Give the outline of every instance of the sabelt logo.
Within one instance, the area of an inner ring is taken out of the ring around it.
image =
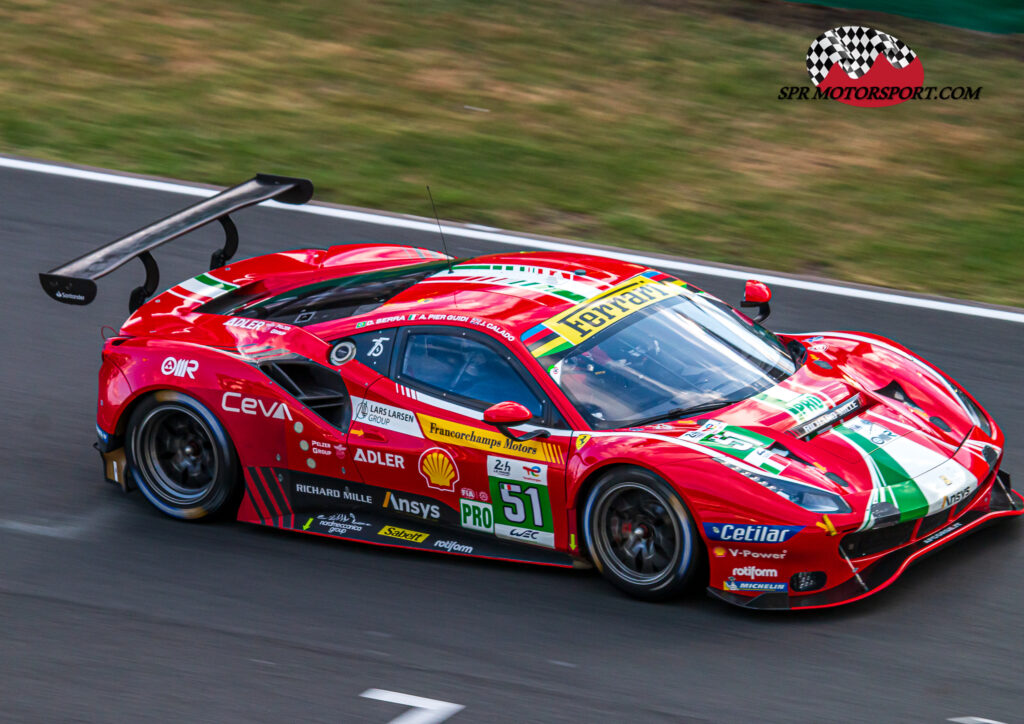
[[[520,457],[552,463],[558,462],[560,458],[559,446],[534,440],[526,442],[510,440],[496,431],[482,429],[423,414],[416,413],[427,439],[492,452],[503,452],[513,454]]]
[[[225,392],[222,397],[221,407],[226,411],[252,415],[261,415],[267,418],[293,420],[286,403],[273,401],[268,404],[258,398],[246,397],[236,392]]]
[[[545,322],[544,326],[561,336],[572,344],[577,345],[593,333],[628,316],[633,313],[664,299],[682,294],[682,288],[675,285],[665,284],[640,276],[631,279],[610,289],[589,301],[566,311]]]
[[[448,491],[452,491],[459,478],[458,470],[455,462],[450,453],[440,448],[431,448],[421,454],[418,465],[418,470],[429,487]]]
[[[400,528],[393,526],[384,526],[378,533],[378,535],[389,537],[408,542],[420,543],[425,541],[429,536],[429,534]]]
[[[440,509],[439,505],[401,497],[389,490],[385,496],[383,503],[383,507],[411,515],[420,517],[425,520],[429,519],[436,520],[440,518]]]

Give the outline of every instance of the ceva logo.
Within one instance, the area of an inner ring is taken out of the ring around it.
[[[812,42],[806,57],[807,70],[813,83],[821,93],[844,104],[863,107],[880,107],[898,104],[920,95],[924,80],[923,67],[919,58],[908,46],[894,36],[865,26],[842,26],[828,30]]]
[[[268,404],[261,399],[244,396],[236,392],[225,392],[222,398],[222,407],[225,411],[253,415],[261,414],[266,418],[293,420],[286,403],[273,401]]]

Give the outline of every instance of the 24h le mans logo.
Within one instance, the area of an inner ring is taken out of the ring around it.
[[[892,35],[865,26],[840,26],[827,31],[812,42],[806,57],[807,70],[814,85],[833,99],[849,105],[865,107],[878,107],[898,104],[920,95],[924,77],[921,60],[907,45]]]

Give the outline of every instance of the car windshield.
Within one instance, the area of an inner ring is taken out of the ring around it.
[[[702,294],[687,293],[637,311],[561,355],[541,358],[541,362],[593,429],[615,429],[678,419],[746,399],[774,385],[793,374],[797,366],[775,335],[744,317],[724,303]]]

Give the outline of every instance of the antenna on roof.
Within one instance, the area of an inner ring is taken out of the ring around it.
[[[437,223],[444,252],[448,260],[448,265],[449,273],[452,273],[452,268],[451,257],[448,253],[445,238],[443,234],[442,226],[441,226],[429,185],[426,185],[433,212]]]

